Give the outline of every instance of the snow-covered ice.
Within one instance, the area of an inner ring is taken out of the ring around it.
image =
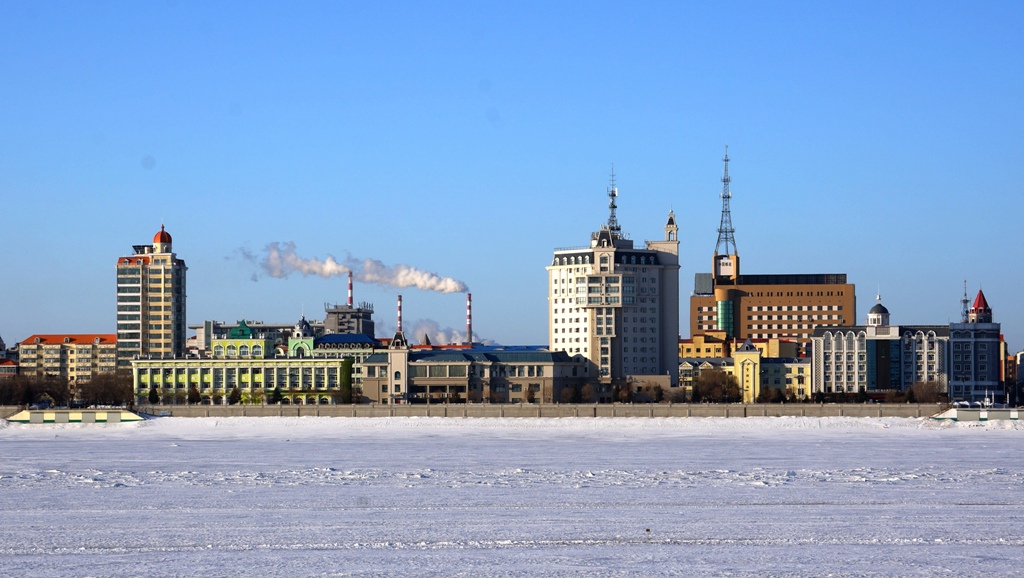
[[[916,419],[813,418],[517,419],[400,418],[163,418],[132,424],[0,425],[0,576],[600,576],[715,575],[744,576],[979,576],[1024,574],[1024,424],[1017,422],[956,423]]]

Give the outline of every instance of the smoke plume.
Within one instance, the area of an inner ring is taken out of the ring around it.
[[[372,283],[381,286],[399,288],[412,288],[443,293],[459,293],[468,291],[468,286],[463,282],[450,277],[445,277],[404,264],[389,266],[376,259],[357,259],[350,256],[342,263],[330,254],[324,259],[300,257],[295,250],[295,244],[291,242],[284,243],[272,242],[266,246],[264,259],[258,259],[252,254],[243,252],[249,259],[255,262],[271,277],[284,278],[294,273],[300,273],[304,276],[317,275],[326,278],[342,275],[352,271],[354,279],[366,283]]]
[[[405,333],[410,343],[423,344],[424,335],[429,338],[431,345],[439,345],[462,344],[466,339],[466,332],[448,327],[442,327],[437,321],[430,319],[421,319],[411,323],[411,330],[406,329]],[[495,345],[495,341],[488,339],[481,339],[474,337],[474,342],[486,345]]]

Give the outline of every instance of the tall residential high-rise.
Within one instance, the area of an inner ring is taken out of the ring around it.
[[[186,264],[172,252],[172,239],[161,224],[161,230],[154,236],[152,245],[133,245],[134,255],[119,258],[116,265],[117,281],[117,367],[129,367],[132,359],[138,356],[179,357],[185,355],[186,327]]]
[[[610,216],[607,222],[591,235],[589,246],[556,249],[550,266],[546,267],[549,279],[549,345],[551,350],[560,351],[589,360],[586,370],[588,381],[605,385],[646,381],[663,382],[672,388],[678,384],[678,361],[679,253],[678,230],[673,212],[669,213],[663,241],[646,241],[642,248],[635,247],[634,242],[621,232],[615,213],[618,192],[613,176],[608,191]],[[605,386],[598,397],[606,399],[612,390]]]
[[[789,274],[741,275],[731,215],[729,157],[726,153],[722,194],[722,212],[711,273],[696,273],[693,293],[690,300],[690,337],[710,331],[724,331],[727,338],[742,341],[748,339],[790,339],[806,343],[819,326],[851,326],[855,323],[856,311],[855,286],[847,282],[846,274]]]

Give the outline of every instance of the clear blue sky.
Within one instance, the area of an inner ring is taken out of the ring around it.
[[[247,318],[273,322],[322,317],[323,302],[345,300],[344,279],[262,276],[243,253],[259,254],[270,242],[293,243],[300,256],[368,259],[415,267],[466,282],[474,295],[475,336],[507,344],[546,343],[546,272],[554,247],[583,245],[607,216],[605,189],[613,163],[620,190],[618,221],[637,240],[662,237],[666,212],[673,208],[681,226],[682,332],[689,332],[686,305],[694,273],[709,271],[719,217],[723,144],[730,145],[735,236],[745,273],[846,273],[857,287],[860,324],[879,289],[895,324],[943,324],[957,318],[965,278],[972,296],[983,287],[1013,351],[1024,348],[1020,217],[1024,203],[1024,34],[1021,2],[577,3],[196,2],[0,2],[0,243],[0,335],[9,344],[43,332],[114,332],[114,262],[165,225],[188,268],[188,323]],[[405,323],[431,318],[442,327],[464,327],[464,298],[404,288]],[[394,328],[396,289],[357,283],[356,299],[374,302],[383,335]]]

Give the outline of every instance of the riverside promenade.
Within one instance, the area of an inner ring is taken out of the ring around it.
[[[913,418],[934,416],[945,410],[947,406],[936,404],[675,404],[662,403],[641,404],[472,404],[384,405],[367,404],[353,405],[242,405],[224,406],[202,405],[143,405],[133,408],[137,413],[169,417],[302,417],[311,416],[334,417],[407,417],[492,418],[647,417],[908,417]],[[16,406],[0,406],[0,418],[6,419],[22,409]]]

